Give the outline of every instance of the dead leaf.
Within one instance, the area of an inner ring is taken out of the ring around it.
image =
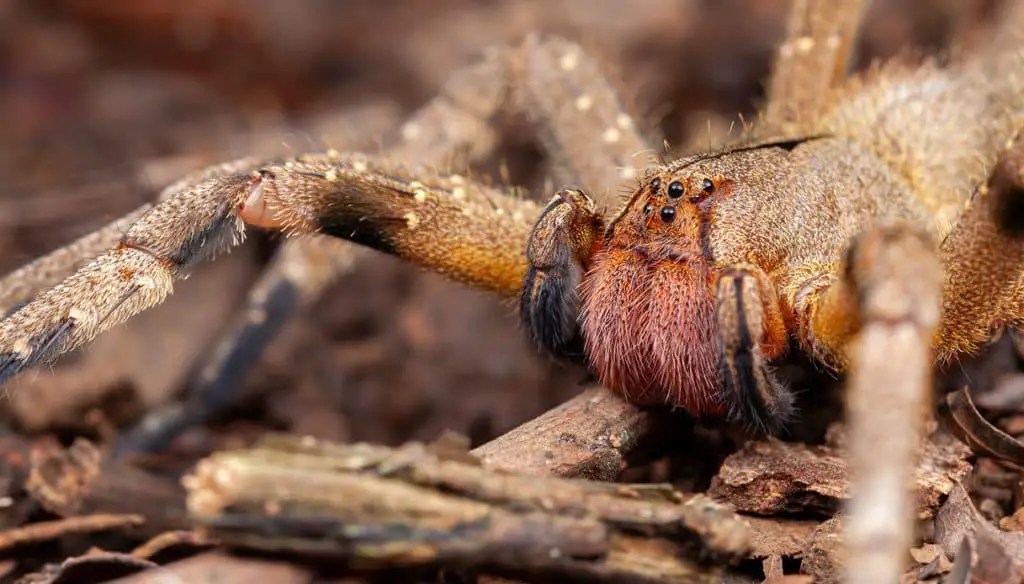
[[[153,562],[126,554],[98,551],[92,551],[84,555],[68,559],[60,564],[47,565],[41,571],[27,575],[18,580],[17,584],[80,584],[84,582],[106,581],[151,568],[157,567]]]
[[[929,543],[917,548],[912,548],[909,555],[921,566],[916,572],[912,571],[915,579],[911,580],[915,582],[919,579],[933,578],[941,574],[948,573],[952,567],[952,563],[941,547],[933,543]]]
[[[843,580],[845,565],[842,547],[843,524],[841,516],[837,516],[817,527],[809,539],[808,544],[804,552],[800,571],[808,575],[813,576],[815,584],[840,584]]]
[[[742,516],[742,518],[750,527],[749,533],[751,550],[750,557],[757,558],[766,558],[774,555],[781,556],[797,556],[805,549],[808,539],[816,528],[820,525],[822,521],[774,517]]]
[[[966,387],[958,391],[949,393],[940,403],[939,414],[948,430],[977,452],[991,457],[1019,468],[1024,468],[1024,445],[986,420],[977,409],[971,399],[969,392]]]
[[[964,488],[958,484],[938,513],[935,522],[935,540],[948,556],[953,556],[956,564],[960,564],[961,558],[955,557],[961,550],[965,539],[972,540],[976,559],[972,581],[988,584],[1004,584],[1012,575],[1014,584],[1019,584],[1024,572],[1024,533],[1003,531],[986,520],[974,506]]]
[[[767,515],[782,513],[813,513],[832,516],[850,496],[848,467],[842,450],[831,446],[815,446],[771,440],[748,442],[741,450],[726,458],[708,493],[717,500],[731,504],[740,512]],[[972,466],[965,460],[972,452],[960,442],[945,435],[935,435],[925,443],[916,474],[917,498],[919,517],[930,517],[946,495],[970,472]]]

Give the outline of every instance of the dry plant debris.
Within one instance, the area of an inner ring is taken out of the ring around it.
[[[363,444],[345,446],[284,437],[271,438],[253,450],[219,453],[201,462],[187,480],[189,512],[211,539],[242,546],[324,556],[360,569],[442,564],[491,571],[505,576],[561,574],[603,581],[713,582],[723,567],[747,554],[748,527],[727,508],[699,495],[684,502],[674,498],[671,491],[656,497],[640,496],[630,486],[494,472],[478,464],[442,458],[417,443],[396,449]]]
[[[836,513],[850,496],[848,463],[842,449],[831,444],[816,446],[772,440],[767,442],[751,441],[725,460],[708,493],[717,500],[731,504],[738,511],[763,515],[788,514],[818,514],[826,517]],[[972,453],[968,447],[947,435],[938,434],[923,442],[915,479],[918,518],[930,517],[949,493],[968,476],[972,468],[968,460]],[[832,432],[833,440],[841,440],[838,432]]]

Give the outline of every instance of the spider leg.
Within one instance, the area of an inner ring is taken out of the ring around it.
[[[238,198],[247,191],[250,180],[244,175],[204,180],[187,187],[178,182],[165,192],[181,191],[155,205],[125,229],[116,246],[86,264],[55,286],[36,294],[32,300],[0,322],[0,382],[37,363],[57,356],[88,341],[100,332],[138,312],[161,302],[170,290],[173,279],[187,275],[189,265],[208,250],[216,249],[219,243],[235,238],[240,234],[233,210]]]
[[[127,227],[151,209],[152,205],[147,204],[93,232],[53,252],[35,260],[12,272],[0,279],[0,316],[8,315],[31,298],[41,290],[54,285],[96,256],[118,244]]]
[[[388,161],[326,153],[263,166],[254,171],[218,176],[188,185],[175,185],[172,193],[128,228],[120,243],[53,288],[38,294],[33,300],[0,323],[0,382],[33,365],[78,347],[105,330],[162,301],[171,290],[173,279],[187,275],[188,266],[226,242],[239,239],[244,217],[297,234],[324,232],[360,242],[437,270],[459,280],[513,296],[526,269],[523,250],[537,206],[458,176],[445,176],[423,170],[420,181]],[[255,167],[251,160],[232,165],[242,171]]]
[[[801,340],[813,353],[848,371],[846,394],[849,461],[853,475],[853,494],[846,523],[851,572],[847,583],[892,581],[901,572],[903,556],[912,542],[913,498],[909,489],[932,385],[933,356],[932,343],[940,316],[942,272],[937,250],[932,237],[903,224],[881,224],[861,234],[852,244],[841,266],[807,266],[807,274],[821,270],[816,276],[808,275],[801,286],[789,291]]]
[[[511,68],[515,73],[521,106],[535,123],[546,152],[561,172],[558,178],[562,183],[580,187],[592,197],[600,208],[618,207],[622,202],[623,187],[631,187],[652,158],[653,152],[634,121],[627,105],[602,68],[600,62],[588,54],[580,45],[561,38],[530,35],[510,55]]]
[[[465,161],[483,158],[493,144],[493,133],[488,123],[495,113],[504,109],[521,112],[533,123],[548,156],[559,173],[559,180],[583,188],[602,206],[618,206],[621,185],[632,183],[646,165],[647,159],[636,160],[639,154],[651,154],[650,146],[641,134],[628,107],[598,61],[576,43],[556,36],[528,35],[520,44],[490,49],[479,63],[455,74],[437,99],[406,123],[401,130],[403,141],[388,152],[389,158],[446,169],[443,160],[455,159],[457,167]],[[438,160],[437,151],[452,153]]]
[[[172,279],[185,275],[188,263],[198,258],[211,239],[228,239],[240,234],[240,219],[295,234],[320,232],[346,238],[435,269],[452,278],[509,295],[517,294],[526,266],[523,252],[529,229],[538,213],[536,206],[479,185],[463,177],[423,170],[423,181],[409,169],[363,156],[343,157],[329,153],[302,157],[276,165],[247,160],[216,167],[168,189],[162,201],[131,225],[115,249],[101,255],[54,288],[44,293],[0,323],[0,382],[34,364],[74,348],[139,311],[155,305],[170,292]],[[432,145],[452,140],[452,132],[480,137],[482,125],[477,123],[506,100],[512,87],[528,87],[530,76],[549,70],[559,71],[550,92],[524,91],[524,108],[534,113],[553,143],[573,140],[576,118],[608,113],[604,105],[615,104],[614,127],[605,128],[600,149],[583,147],[570,160],[601,152],[636,152],[642,144],[628,117],[578,46],[558,39],[540,40],[532,37],[520,46],[490,54],[481,66],[461,78],[470,85],[476,82],[477,92],[449,92],[446,99],[402,129],[409,151],[429,152]],[[464,124],[420,124],[423,120],[462,110]],[[539,95],[559,95],[558,91],[576,92],[569,112],[558,101],[541,103]],[[498,75],[503,80],[492,85],[478,82]],[[614,154],[613,161],[629,160],[624,155]],[[462,140],[462,146],[478,142]]]
[[[205,359],[195,364],[185,383],[183,398],[150,410],[136,425],[120,435],[114,449],[117,455],[160,450],[181,431],[201,423],[233,403],[242,387],[244,376],[290,317],[319,298],[330,285],[352,269],[366,250],[360,246],[332,237],[311,235],[287,240],[276,252],[270,263],[249,293],[245,304]],[[507,64],[499,53],[490,52],[478,62],[456,72],[445,84],[439,94],[411,116],[402,127],[399,141],[386,152],[392,160],[413,160],[439,168],[464,166],[489,154],[497,140],[489,120],[508,97]],[[343,145],[346,149],[366,144],[352,143]]]
[[[938,360],[946,363],[958,354],[975,352],[987,343],[998,326],[1024,324],[1024,239],[1024,139],[1019,139],[1000,158],[985,185],[976,190],[968,207],[959,218],[954,228],[941,244],[940,252],[945,272],[943,292],[943,315],[935,342]]]
[[[153,209],[153,204],[146,204],[115,220],[96,231],[90,233],[67,245],[29,263],[0,279],[0,316],[8,315],[41,291],[55,285],[96,257],[119,244],[129,227]],[[191,174],[164,189],[158,199],[165,200],[190,185],[211,178],[232,174],[252,165],[253,160],[245,159],[231,163],[214,165]]]
[[[785,40],[777,49],[767,89],[767,105],[762,117],[768,133],[784,136],[798,135],[808,131],[808,124],[814,124],[830,97],[830,90],[846,77],[859,29],[868,5],[867,0],[792,0]]]
[[[528,333],[537,346],[555,357],[580,364],[585,364],[584,344],[578,320],[581,308],[578,288],[588,267],[590,258],[603,236],[604,223],[601,215],[595,211],[594,203],[584,192],[573,189],[567,189],[558,192],[545,208],[530,234],[526,250],[529,268],[523,281],[519,304],[520,316]]]
[[[193,367],[185,381],[183,398],[149,410],[139,422],[119,436],[114,448],[114,455],[119,456],[126,453],[159,451],[184,430],[202,423],[224,409],[233,405],[242,388],[245,375],[258,360],[263,351],[294,313],[305,308],[318,299],[329,285],[354,267],[369,251],[343,240],[321,236],[305,236],[289,240],[278,250],[248,294],[245,307],[236,314],[227,330]]]
[[[847,387],[848,454],[851,466],[853,495],[846,524],[847,544],[851,560],[847,582],[856,583],[895,581],[902,571],[904,556],[912,543],[915,508],[913,495],[909,490],[931,395],[933,362],[931,344],[940,316],[942,274],[938,254],[930,237],[904,227],[879,227],[856,240],[850,255],[846,277],[856,294],[860,326],[849,346],[850,370]]]
[[[786,330],[774,288],[767,276],[754,266],[737,266],[725,271],[718,279],[716,297],[716,315],[719,350],[719,373],[731,419],[752,424],[757,431],[766,434],[778,434],[795,413],[793,393],[773,373],[768,363],[779,356],[786,348]]]

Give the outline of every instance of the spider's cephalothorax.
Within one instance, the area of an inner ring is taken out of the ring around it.
[[[531,234],[528,253],[531,266],[523,285],[520,308],[527,329],[542,348],[559,357],[586,363],[603,384],[638,404],[679,406],[697,417],[732,412],[735,418],[770,432],[779,431],[792,412],[791,395],[765,370],[765,359],[779,355],[785,346],[785,330],[780,317],[764,318],[760,311],[743,310],[743,302],[761,304],[764,291],[731,268],[722,269],[716,262],[712,239],[718,203],[733,196],[733,179],[692,172],[681,163],[649,171],[615,219],[607,227],[588,197],[580,191],[562,191],[551,200]],[[715,310],[722,300],[736,306],[736,310]]]

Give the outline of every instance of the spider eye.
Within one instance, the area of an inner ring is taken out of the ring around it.
[[[657,191],[660,187],[661,182],[659,177],[656,177],[651,180],[650,185],[652,190]]]
[[[680,181],[676,180],[671,182],[668,186],[668,197],[675,199],[680,197],[685,193],[685,188]]]
[[[702,184],[704,192],[709,194],[714,192],[715,186],[713,182],[709,179],[704,179]]]
[[[660,216],[662,221],[666,223],[670,223],[674,220],[676,213],[675,208],[667,206],[660,209]]]
[[[644,215],[646,216],[650,214],[652,210],[652,206],[649,202],[644,206],[643,211]]]

